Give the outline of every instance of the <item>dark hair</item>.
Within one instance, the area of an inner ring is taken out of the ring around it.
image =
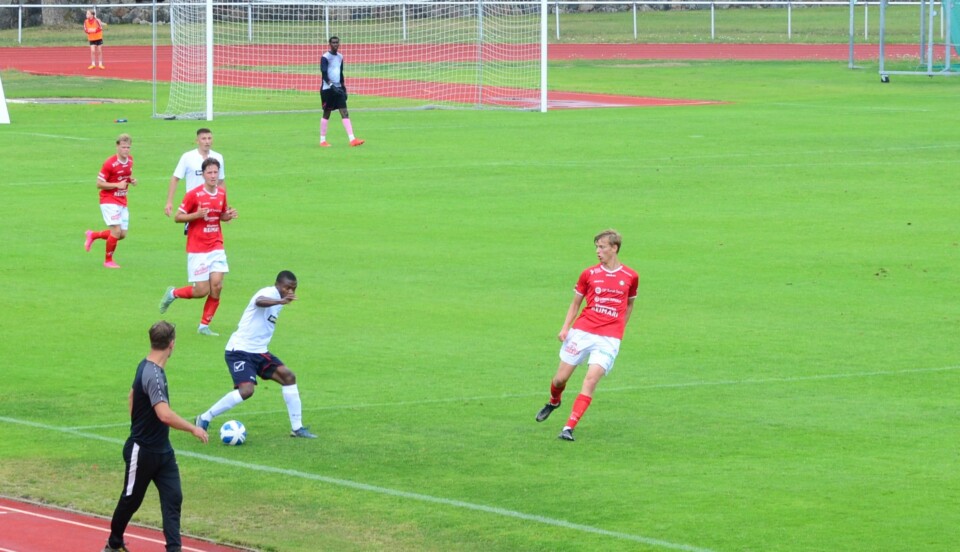
[[[152,350],[162,350],[167,349],[176,338],[175,326],[169,322],[161,320],[157,322],[149,329],[149,334]]]
[[[291,282],[297,282],[297,278],[291,271],[287,270],[283,270],[279,272],[276,278],[276,282],[286,281]]]
[[[201,128],[197,130],[196,135],[198,136],[202,134],[212,134],[212,131],[208,128]]]
[[[204,172],[207,167],[211,165],[215,165],[219,168],[221,168],[221,164],[217,159],[212,157],[209,157],[203,161],[200,169]]]
[[[331,36],[328,40],[328,44],[333,42],[331,41],[335,40],[340,41],[340,38],[337,36]]]

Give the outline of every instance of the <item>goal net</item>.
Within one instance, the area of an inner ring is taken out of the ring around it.
[[[157,117],[203,118],[218,114],[306,111],[320,110],[320,59],[331,35],[341,38],[340,53],[344,55],[344,74],[352,109],[470,108],[541,109],[541,90],[545,83],[541,3],[489,0],[459,1],[284,1],[212,2],[196,0],[169,3],[171,42],[170,94],[165,109],[155,109]],[[157,80],[166,80],[162,63],[158,63]]]
[[[882,81],[887,83],[890,75],[960,76],[960,63],[958,56],[960,45],[960,0],[921,0],[915,3],[903,3],[896,5],[887,0],[880,0],[879,69]],[[911,31],[905,34],[902,30],[903,22],[910,22]],[[906,35],[906,44],[897,43],[899,38],[902,42]]]

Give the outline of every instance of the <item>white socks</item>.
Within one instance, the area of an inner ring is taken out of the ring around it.
[[[207,411],[201,415],[202,419],[209,422],[215,417],[223,413],[228,411],[239,404],[243,402],[242,398],[239,391],[235,389],[224,396]]]
[[[289,418],[292,430],[295,431],[303,427],[302,420],[302,406],[297,385],[293,384],[288,386],[282,386],[281,389],[284,400],[287,406]]]

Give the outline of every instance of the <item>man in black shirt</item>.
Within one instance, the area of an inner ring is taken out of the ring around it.
[[[174,349],[176,335],[174,326],[165,320],[154,324],[149,331],[151,350],[148,356],[139,364],[129,397],[131,421],[131,433],[123,448],[123,455],[126,467],[123,491],[114,512],[111,523],[111,533],[103,552],[127,552],[122,536],[130,520],[141,504],[149,485],[152,481],[158,490],[167,552],[181,552],[180,522],[182,494],[179,470],[169,436],[169,427],[191,433],[203,443],[209,442],[207,432],[183,419],[170,408],[166,375],[164,368]]]

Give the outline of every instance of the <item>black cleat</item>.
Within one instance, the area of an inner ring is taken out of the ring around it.
[[[558,403],[555,405],[548,402],[538,413],[536,416],[536,422],[542,422],[548,418],[552,412],[554,410],[559,407],[561,403]]]
[[[569,428],[564,428],[558,436],[558,438],[563,440],[570,441],[575,441],[573,434],[573,430]]]

